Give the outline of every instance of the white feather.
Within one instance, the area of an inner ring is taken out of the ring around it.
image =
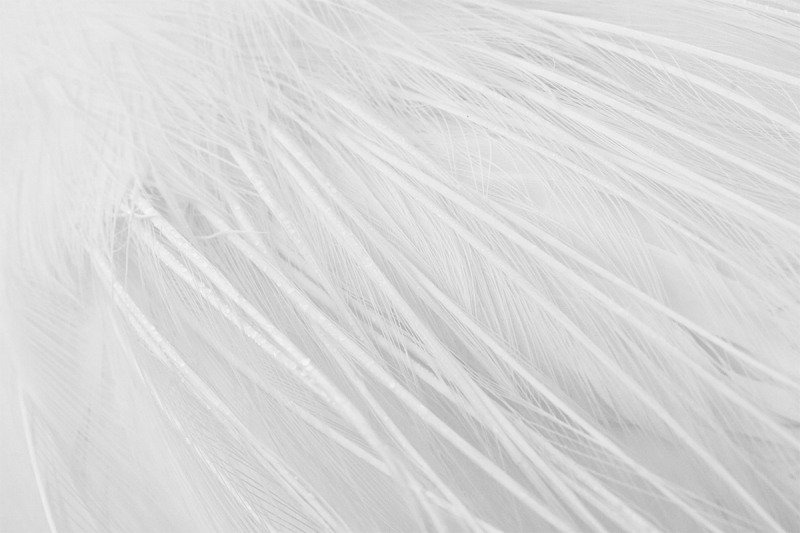
[[[800,335],[800,8],[794,1],[684,0],[236,0],[168,1],[32,0],[1,3],[0,258],[4,487],[2,530],[103,531],[796,531],[800,526]]]

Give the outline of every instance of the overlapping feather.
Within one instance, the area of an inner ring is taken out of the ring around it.
[[[3,284],[7,295],[3,327],[19,385],[19,409],[43,511],[52,530],[195,531],[792,531],[798,528],[800,252],[800,11],[793,2],[684,1],[633,2],[294,0],[126,2],[7,3],[7,27],[3,119]]]

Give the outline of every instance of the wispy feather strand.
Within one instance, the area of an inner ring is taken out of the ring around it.
[[[698,0],[309,0],[165,1],[8,1],[0,8],[2,125],[1,332],[7,450],[24,450],[25,466],[4,477],[17,487],[3,506],[25,516],[13,527],[65,531],[797,531],[800,526],[800,9],[796,1]]]

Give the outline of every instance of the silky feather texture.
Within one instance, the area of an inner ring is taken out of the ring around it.
[[[2,439],[21,442],[31,466],[3,479],[20,487],[4,505],[37,507],[43,519],[7,529],[47,526],[54,531],[793,531],[800,529],[800,367],[798,361],[800,302],[800,9],[794,1],[631,0],[421,0],[53,1],[2,3],[2,316],[3,366],[16,382],[2,391],[18,418]]]

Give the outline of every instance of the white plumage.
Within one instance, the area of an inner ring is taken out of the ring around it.
[[[800,7],[795,1],[701,0],[202,0],[194,1],[8,0],[0,5],[0,253],[3,432],[3,528],[7,530],[100,531],[799,531],[800,511]]]

